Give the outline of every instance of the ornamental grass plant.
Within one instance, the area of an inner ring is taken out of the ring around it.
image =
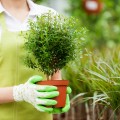
[[[119,51],[120,49],[118,46],[118,48],[110,50],[104,51],[105,53],[101,54],[104,56],[101,58],[100,58],[97,60],[94,59],[95,63],[92,68],[88,70],[88,74],[89,72],[91,77],[90,80],[92,85],[92,89],[93,91],[97,91],[96,99],[95,102],[99,102],[111,108],[117,113],[119,111],[120,107],[120,65],[119,63],[120,55]]]
[[[74,95],[71,101],[74,104],[83,103],[81,102],[89,103],[89,101],[92,101],[91,105],[92,107],[93,113],[95,116],[95,109],[98,104],[104,106],[102,113],[99,113],[99,118],[105,110],[109,108],[113,110],[113,112],[110,117],[110,119],[113,114],[115,118],[113,118],[117,120],[119,119],[115,116],[119,114],[120,106],[120,65],[119,61],[120,59],[120,55],[119,50],[120,52],[120,46],[118,46],[118,47],[110,49],[106,48],[100,51],[98,50],[94,50],[94,52],[89,52],[89,50],[85,52],[83,56],[78,60],[80,61],[76,61],[71,64],[68,65],[63,71],[63,75],[65,79],[69,78],[70,80],[71,86],[73,90]]]

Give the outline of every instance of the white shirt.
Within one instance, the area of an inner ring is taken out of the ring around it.
[[[28,30],[28,20],[31,19],[35,20],[36,16],[43,14],[49,11],[49,10],[56,14],[57,12],[51,8],[36,4],[32,1],[31,0],[27,0],[30,10],[30,11],[28,15],[24,21],[25,22],[20,23],[22,22],[20,21],[13,16],[6,10],[4,8],[0,2],[0,13],[4,12],[3,13],[5,14],[5,18],[8,29],[8,30],[13,32],[18,31],[24,31]],[[2,32],[2,27],[0,25],[0,37]]]

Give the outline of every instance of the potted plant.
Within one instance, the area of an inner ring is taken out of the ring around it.
[[[84,38],[86,30],[85,28],[81,27],[79,20],[76,19],[71,17],[72,18],[67,18],[61,15],[56,14],[56,15],[51,12],[48,12],[48,13],[38,16],[36,21],[30,21],[29,24],[29,30],[25,35],[25,45],[24,45],[26,52],[27,50],[27,55],[25,59],[26,62],[25,62],[27,66],[36,69],[36,68],[43,72],[46,76],[47,77],[47,81],[40,82],[37,84],[48,85],[55,85],[57,86],[60,93],[60,95],[56,98],[54,99],[58,100],[59,98],[61,99],[59,100],[63,102],[61,105],[58,101],[58,104],[54,107],[62,107],[65,105],[66,93],[66,88],[68,84],[68,80],[55,80],[51,79],[54,74],[55,73],[60,70],[69,62],[75,59],[78,54],[80,53],[82,44],[85,40]]]

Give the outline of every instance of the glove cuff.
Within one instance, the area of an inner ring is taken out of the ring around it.
[[[13,95],[14,101],[19,102],[24,100],[23,97],[22,93],[23,87],[25,85],[21,84],[17,86],[14,86],[13,89]]]

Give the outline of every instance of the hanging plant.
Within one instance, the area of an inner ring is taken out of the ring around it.
[[[91,14],[97,14],[101,12],[102,8],[102,2],[99,0],[83,0],[83,7],[86,12],[86,13]]]

